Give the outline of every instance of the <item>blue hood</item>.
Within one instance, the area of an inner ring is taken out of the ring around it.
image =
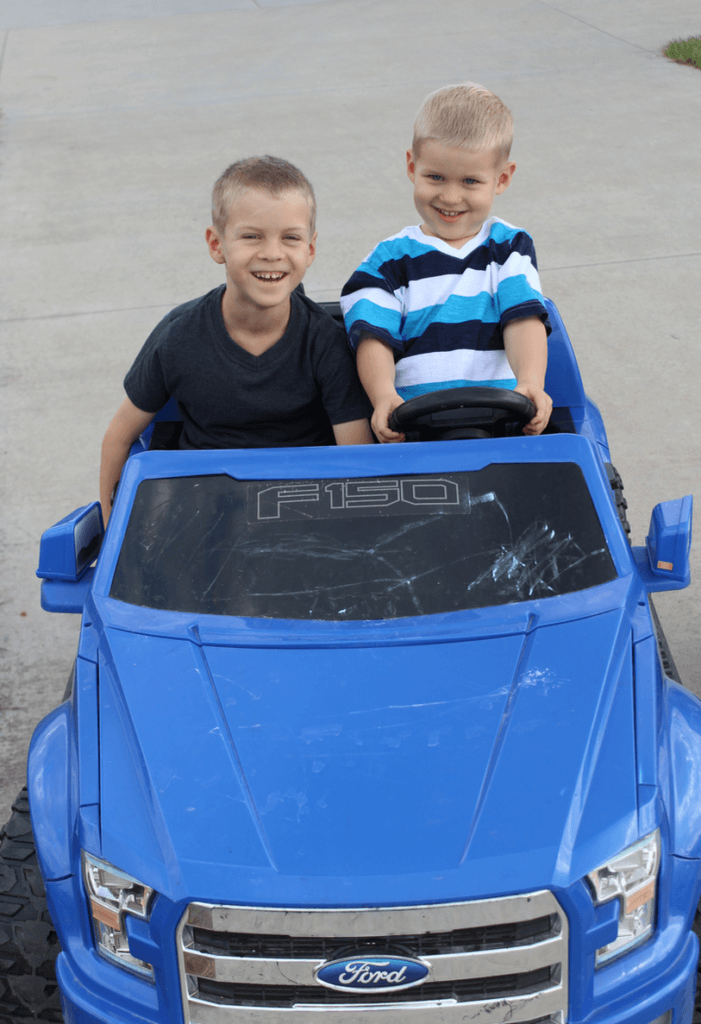
[[[223,647],[107,629],[100,669],[101,826],[104,857],[171,897],[248,902],[330,904],[455,899],[569,883],[638,835],[630,638],[617,611],[579,621],[543,626],[527,634],[424,645],[318,649]]]

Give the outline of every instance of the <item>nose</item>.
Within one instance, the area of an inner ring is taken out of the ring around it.
[[[444,182],[439,194],[440,199],[447,204],[457,204],[461,202],[463,197],[461,188],[458,182]]]
[[[259,253],[261,258],[271,261],[276,261],[282,258],[283,254],[281,241],[278,237],[268,236],[262,239]]]

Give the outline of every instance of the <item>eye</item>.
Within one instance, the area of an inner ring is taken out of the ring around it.
[[[296,235],[286,235],[285,238],[286,240],[296,242],[300,241],[300,237]]]
[[[463,179],[465,183],[470,185],[474,184],[478,184],[477,180],[473,178],[467,178]]]
[[[438,174],[428,174],[427,177],[434,181],[441,181],[443,180],[443,176]]]

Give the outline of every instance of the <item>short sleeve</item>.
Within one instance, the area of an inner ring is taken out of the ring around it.
[[[495,261],[498,268],[498,280],[496,294],[496,301],[501,327],[512,320],[535,316],[539,317],[545,325],[547,334],[551,333],[551,327],[541,288],[534,244],[530,235],[522,230],[517,230],[509,240],[509,253],[505,260]]]
[[[317,315],[313,361],[314,376],[324,409],[332,425],[368,418],[372,413],[372,407],[359,380],[354,360],[351,355],[343,329],[326,313],[320,311]]]
[[[385,251],[382,242],[361,264],[342,289],[340,302],[349,341],[353,351],[357,350],[361,333],[366,331],[385,341],[395,350],[403,351],[401,332],[403,316],[401,296],[403,291],[402,282],[398,280],[394,262]]]
[[[161,322],[149,336],[133,363],[124,380],[124,388],[128,398],[139,409],[145,412],[158,412],[167,402],[170,396],[166,384],[159,352],[159,347],[167,331],[166,322]]]

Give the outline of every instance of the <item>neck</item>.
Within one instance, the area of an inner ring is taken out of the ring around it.
[[[290,318],[291,303],[289,298],[278,306],[267,309],[252,307],[234,299],[227,287],[222,298],[221,309],[225,327],[229,335],[235,343],[254,355],[260,355],[278,341],[284,334]]]
[[[254,306],[250,306],[235,299],[227,286],[222,297],[221,308],[225,326],[229,334],[237,341],[240,335],[267,335],[277,331],[279,337],[283,334],[287,326],[290,314],[290,299],[279,305],[263,309]]]

